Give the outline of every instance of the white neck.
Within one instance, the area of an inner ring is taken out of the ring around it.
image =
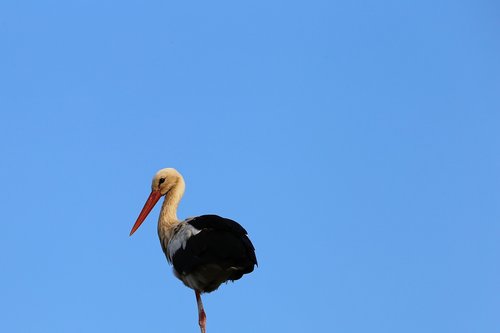
[[[173,228],[179,222],[177,216],[177,209],[180,201],[184,193],[185,186],[183,178],[179,178],[178,182],[171,188],[165,196],[164,202],[163,202],[158,222],[158,229],[164,228],[169,229]]]

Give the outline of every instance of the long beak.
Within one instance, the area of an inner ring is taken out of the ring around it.
[[[133,227],[129,235],[130,236],[138,229],[160,198],[162,196],[160,191],[158,190],[153,190],[148,198]]]

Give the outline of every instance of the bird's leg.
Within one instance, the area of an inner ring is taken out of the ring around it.
[[[204,310],[203,305],[199,291],[195,290],[196,298],[198,307],[199,319],[199,324],[201,332],[201,333],[205,333],[206,331],[206,315]]]

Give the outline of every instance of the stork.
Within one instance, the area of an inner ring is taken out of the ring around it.
[[[195,291],[198,309],[198,322],[202,333],[206,332],[206,316],[200,294],[215,291],[223,282],[239,280],[244,274],[252,272],[257,262],[253,245],[248,237],[245,229],[235,221],[215,215],[205,215],[189,218],[180,222],[177,217],[177,207],[184,193],[185,187],[184,179],[178,171],[172,168],[166,168],[157,172],[152,181],[151,192],[131,231],[130,236],[139,228],[160,198],[165,196],[158,221],[158,234],[162,249],[168,262],[173,265],[173,274],[188,287]]]

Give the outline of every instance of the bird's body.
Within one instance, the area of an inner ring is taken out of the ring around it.
[[[159,171],[153,179],[152,191],[130,234],[134,233],[145,219],[161,196],[165,196],[158,222],[158,233],[161,245],[167,259],[173,266],[174,274],[187,286],[195,291],[198,304],[199,316],[199,322],[202,332],[205,332],[205,315],[200,295],[201,293],[215,291],[223,282],[238,280],[245,274],[252,272],[257,262],[253,245],[248,237],[245,229],[235,221],[215,215],[204,215],[179,221],[176,214],[177,208],[185,189],[184,181],[181,175],[174,169],[168,168]]]
[[[202,292],[210,292],[216,290],[220,284],[229,280],[233,281],[241,278],[244,274],[252,272],[257,262],[252,244],[246,235],[247,231],[236,222],[216,215],[205,215],[188,219],[177,224],[172,231],[165,231],[159,227],[159,238],[167,259],[174,267],[174,273],[184,284],[192,289]]]

